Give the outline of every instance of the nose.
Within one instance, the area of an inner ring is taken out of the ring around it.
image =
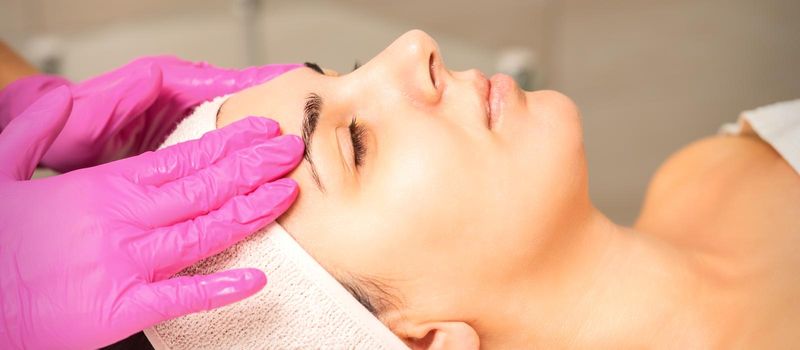
[[[425,32],[420,30],[412,30],[399,37],[387,50],[400,61],[394,66],[398,69],[406,71],[396,76],[402,77],[407,82],[404,86],[407,90],[406,94],[411,95],[428,104],[435,104],[439,102],[445,89],[450,89],[455,95],[466,96],[476,95],[480,104],[488,98],[489,84],[483,73],[476,69],[455,72],[447,69],[444,64],[437,42]]]
[[[414,62],[418,62],[422,59],[427,60],[431,54],[438,53],[439,49],[438,44],[432,37],[422,30],[411,30],[400,36],[390,47],[396,45],[398,50],[408,59]]]
[[[385,70],[384,78],[389,78],[402,94],[412,99],[414,103],[432,104],[438,101],[449,73],[444,67],[437,42],[425,32],[420,30],[411,30],[398,38],[370,63],[374,63],[376,69]]]

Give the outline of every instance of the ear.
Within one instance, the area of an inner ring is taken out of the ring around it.
[[[475,350],[479,349],[480,341],[476,331],[471,326],[464,322],[449,321],[451,322],[434,322],[417,325],[402,327],[405,328],[400,334],[404,334],[403,340],[414,350],[447,350],[451,349],[466,350]]]

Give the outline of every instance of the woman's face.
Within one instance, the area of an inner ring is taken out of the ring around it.
[[[489,81],[477,70],[451,71],[446,68],[436,42],[422,31],[408,31],[360,69],[346,75],[323,74],[301,67],[266,83],[238,93],[223,105],[218,122],[220,127],[252,114],[279,120],[284,132],[307,135],[309,158],[291,175],[302,188],[297,203],[279,222],[329,271],[380,280],[401,301],[400,317],[413,322],[478,319],[482,309],[493,306],[488,297],[541,257],[551,235],[570,222],[572,208],[589,203],[579,113],[569,98],[552,91],[523,92],[506,76],[497,76]],[[312,93],[319,97],[317,111],[308,102]],[[304,122],[305,114],[310,114],[317,124]]]

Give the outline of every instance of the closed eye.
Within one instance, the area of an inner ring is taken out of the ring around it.
[[[353,117],[348,127],[351,139],[351,143],[353,148],[353,159],[356,169],[363,165],[367,149],[366,148],[366,128],[358,122],[356,117]],[[304,65],[309,68],[320,74],[325,74],[324,70],[318,65],[312,62],[305,62]],[[317,106],[321,104],[321,99],[315,94],[311,95],[309,101],[317,101]],[[360,65],[357,61],[354,66],[354,70],[359,68]],[[307,102],[306,110],[308,116],[309,104]],[[311,119],[315,122],[317,118],[306,118],[310,121]],[[305,150],[308,150],[308,145]]]
[[[353,117],[348,127],[351,136],[351,140],[353,148],[354,163],[357,168],[362,166],[363,164],[366,153],[366,146],[365,137],[366,131],[363,125],[362,125],[357,121],[356,117]]]

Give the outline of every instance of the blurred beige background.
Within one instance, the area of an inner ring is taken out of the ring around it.
[[[534,88],[555,88],[571,96],[582,108],[592,196],[597,205],[613,218],[628,224],[636,218],[649,178],[668,155],[689,142],[714,133],[721,123],[735,120],[740,110],[800,96],[800,1],[794,0],[661,0],[549,0],[527,1],[499,0],[482,2],[409,0],[403,1],[335,0],[294,1],[214,0],[0,0],[0,38],[34,61],[73,79],[82,79],[117,67],[140,55],[172,53],[189,60],[204,60],[218,65],[236,67],[262,63],[310,61],[341,71],[348,71],[356,60],[365,62],[403,32],[413,28],[424,29],[440,42],[447,65],[452,69],[479,68],[489,75],[501,68],[507,52],[526,52],[525,68],[536,77]]]

